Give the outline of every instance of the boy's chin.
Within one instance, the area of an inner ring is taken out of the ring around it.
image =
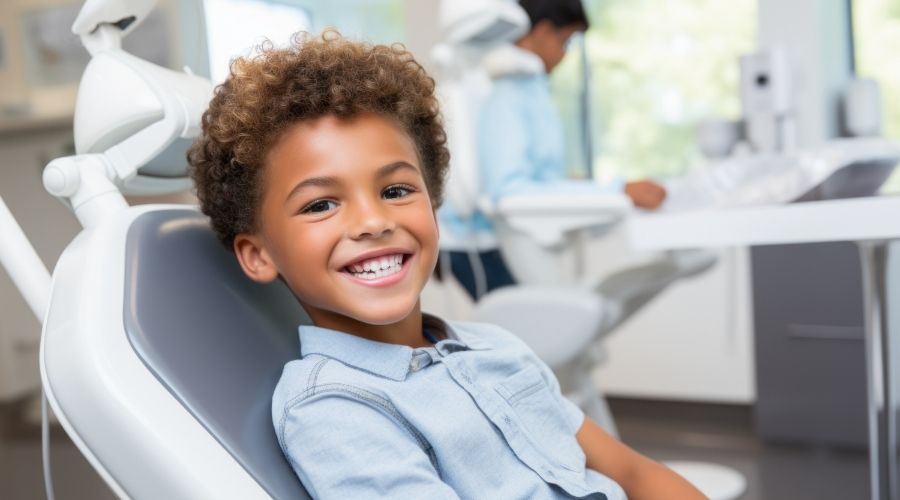
[[[361,311],[357,314],[353,315],[354,319],[363,323],[380,326],[390,325],[399,323],[406,319],[413,313],[418,311],[418,300],[410,304],[398,304],[389,308],[383,307],[379,307],[377,311]]]

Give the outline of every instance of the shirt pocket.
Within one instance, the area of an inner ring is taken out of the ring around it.
[[[585,456],[574,435],[567,431],[568,425],[565,413],[558,400],[536,367],[531,366],[517,372],[496,385],[495,389],[505,400],[527,439],[543,455],[551,462],[573,471],[584,471]]]

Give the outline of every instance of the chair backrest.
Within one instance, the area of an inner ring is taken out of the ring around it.
[[[285,363],[299,356],[298,325],[310,321],[287,287],[280,282],[264,285],[256,284],[244,276],[233,255],[216,240],[205,218],[194,210],[171,209],[148,212],[138,217],[129,229],[126,248],[125,325],[129,340],[145,365],[273,498],[309,498],[281,451],[274,432],[271,416],[271,395]]]

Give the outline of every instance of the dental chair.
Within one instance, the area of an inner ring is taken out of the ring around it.
[[[189,186],[184,159],[185,147],[198,132],[201,115],[212,94],[212,85],[203,78],[158,67],[120,50],[120,41],[153,9],[153,0],[123,1],[88,0],[72,26],[92,55],[79,89],[75,114],[76,156],[55,159],[44,169],[44,187],[71,209],[84,228],[63,252],[48,283],[46,269],[0,199],[0,260],[43,324],[40,358],[41,379],[46,398],[64,430],[118,497],[145,499],[214,499],[310,498],[281,452],[271,422],[271,395],[285,363],[299,353],[296,326],[309,321],[289,290],[279,282],[261,286],[245,278],[232,254],[218,242],[198,209],[179,205],[128,206],[123,194],[162,194],[182,191]]]
[[[45,320],[40,363],[45,393],[63,428],[111,488],[120,498],[173,499],[232,498],[309,498],[280,449],[271,423],[271,396],[284,364],[299,353],[296,325],[309,321],[288,289],[279,282],[263,286],[246,279],[233,256],[214,236],[204,216],[194,209],[179,206],[145,205],[123,209],[97,226],[83,231],[62,255],[54,271],[49,313]]]

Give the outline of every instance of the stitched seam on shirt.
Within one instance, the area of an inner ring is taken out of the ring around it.
[[[317,387],[311,387],[291,399],[285,406],[279,425],[279,441],[286,456],[293,462],[284,443],[284,430],[286,418],[290,409],[300,404],[311,396],[325,392],[331,392],[347,394],[356,399],[364,401],[376,406],[385,412],[405,429],[416,441],[418,445],[428,456],[431,463],[440,478],[442,476],[433,447],[416,428],[405,419],[388,400],[366,390],[340,383],[332,383]]]
[[[510,395],[507,400],[510,405],[514,406],[520,401],[526,397],[531,395],[537,392],[547,386],[541,381],[520,390]]]
[[[307,390],[311,390],[315,393],[315,389],[318,379],[319,375],[323,367],[331,358],[322,358],[313,368],[309,376],[307,386]]]
[[[310,353],[331,359],[340,363],[348,368],[372,375],[383,379],[396,381],[397,379],[393,377],[374,371],[346,362],[342,359],[333,357],[327,354],[321,353]]]

